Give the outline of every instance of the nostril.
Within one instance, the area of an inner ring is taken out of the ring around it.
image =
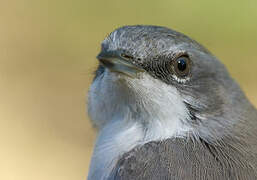
[[[130,60],[134,59],[133,56],[132,56],[125,54],[121,54],[122,57],[126,59],[130,59]]]
[[[110,68],[114,66],[114,65],[111,61],[104,59],[99,59],[100,63],[104,66],[108,68]]]

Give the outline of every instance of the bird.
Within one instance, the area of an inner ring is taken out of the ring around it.
[[[257,180],[257,111],[247,98],[236,81],[230,75],[223,63],[206,48],[186,35],[166,27],[150,25],[130,25],[117,28],[103,40],[100,52],[97,57],[98,67],[88,93],[88,113],[93,125],[97,130],[97,136],[88,174],[88,180],[222,180]]]

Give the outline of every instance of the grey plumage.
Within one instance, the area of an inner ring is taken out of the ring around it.
[[[197,140],[195,142],[191,139],[168,139],[168,140],[157,142],[150,142],[127,153],[121,158],[116,168],[108,179],[130,180],[134,179],[157,180],[161,179],[176,180],[188,179],[199,180],[252,180],[256,179],[256,170],[252,165],[251,160],[251,156],[229,144],[216,145]]]
[[[145,73],[169,86],[175,87],[186,109],[185,116],[179,116],[179,121],[187,127],[191,129],[181,136],[175,135],[171,137],[162,139],[155,139],[141,143],[118,156],[118,159],[108,176],[102,179],[172,179],[188,179],[192,180],[205,179],[212,180],[233,179],[257,179],[257,111],[247,99],[235,81],[231,78],[223,64],[207,50],[195,41],[184,35],[164,27],[150,26],[126,26],[116,30],[105,39],[102,45],[102,50],[98,57],[101,61],[105,58],[122,58],[131,63],[136,68],[141,68]],[[151,114],[146,106],[154,105],[155,101],[147,102],[144,100],[142,92],[138,92],[127,84],[129,93],[129,99],[126,99],[127,107],[132,115],[131,121],[136,121],[143,126],[142,131],[147,134],[151,123],[146,119],[138,118],[143,114]],[[192,64],[190,71],[186,77],[177,77],[175,71],[169,66],[177,60],[175,59],[181,56],[189,57]],[[98,77],[99,82],[103,79],[106,68],[113,68],[113,64],[104,64],[109,62],[103,61],[96,72],[95,81]],[[100,130],[104,128],[108,122],[98,118],[92,114],[94,108],[93,103],[89,104],[89,110],[93,121]],[[119,89],[112,87],[112,93],[118,93]],[[125,80],[122,86],[131,82]],[[173,107],[159,107],[162,108],[175,108],[175,104]],[[154,111],[161,111],[157,106]],[[122,105],[124,105],[123,101],[121,96],[120,100]],[[136,105],[129,106],[132,101]],[[165,97],[166,93],[161,95]]]

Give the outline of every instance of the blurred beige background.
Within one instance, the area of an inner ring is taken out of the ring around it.
[[[143,1],[131,0],[127,1],[115,0],[102,1],[84,0],[0,0],[0,137],[0,180],[81,180],[86,179],[94,140],[95,134],[89,122],[86,112],[86,103],[88,87],[92,79],[92,75],[97,63],[95,57],[100,49],[100,43],[109,32],[120,26],[128,24],[152,24],[166,26],[185,33],[203,44],[225,63],[232,75],[237,80],[252,102],[257,106],[257,20],[257,0],[226,0],[208,1],[204,0],[194,1],[171,0],[155,1],[147,0]]]

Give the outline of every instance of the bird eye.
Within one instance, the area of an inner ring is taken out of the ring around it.
[[[184,77],[188,75],[190,71],[190,59],[186,56],[180,56],[182,57],[177,58],[174,63],[174,69],[176,74],[181,77]]]

